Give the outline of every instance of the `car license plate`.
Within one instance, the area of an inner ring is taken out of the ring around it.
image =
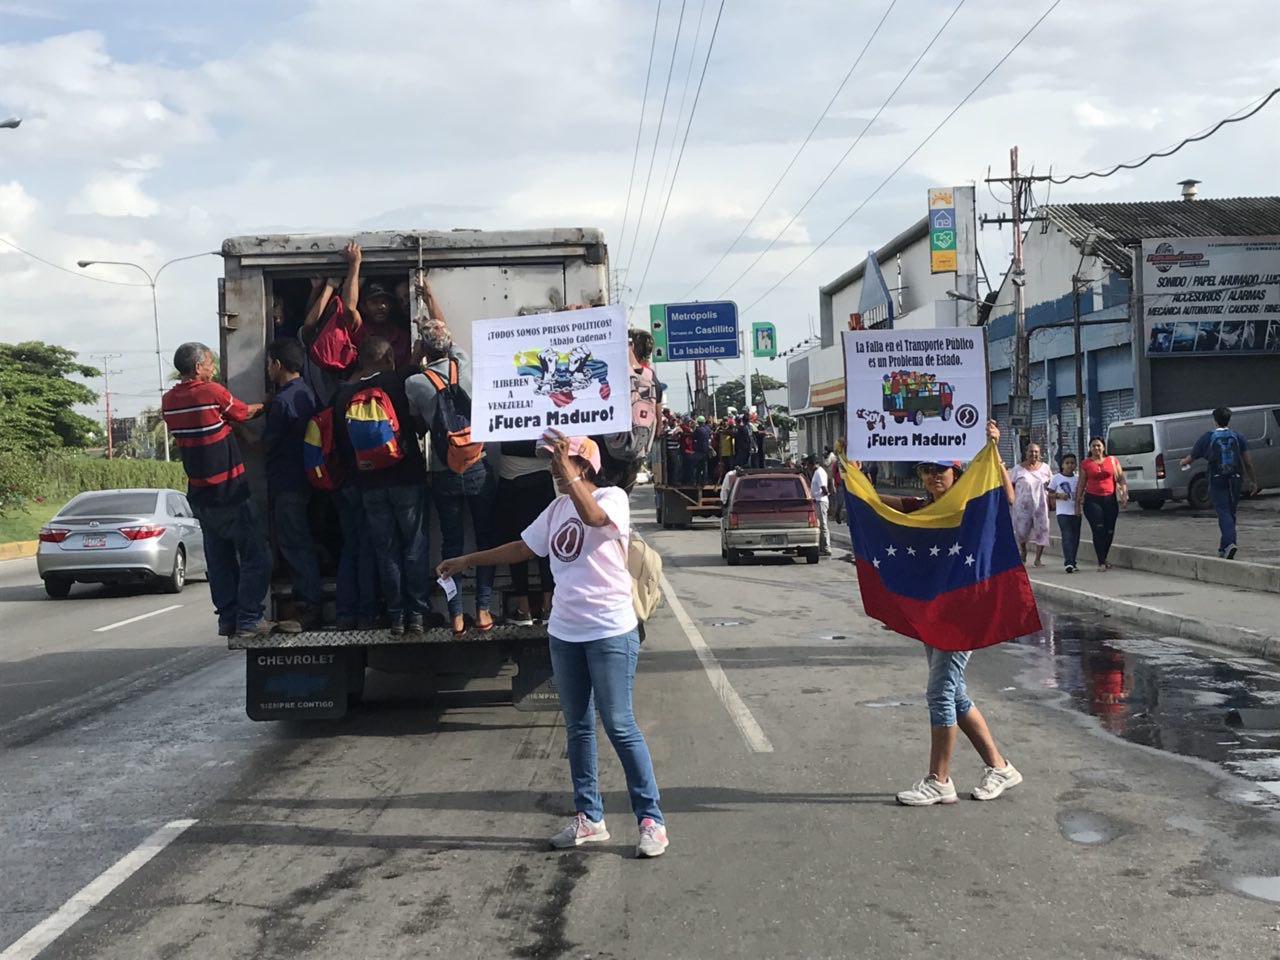
[[[106,546],[107,541],[105,536],[86,536],[82,538],[82,546],[86,548],[97,548]]]
[[[787,536],[774,534],[775,535],[764,535],[763,539],[764,545],[785,545]]]

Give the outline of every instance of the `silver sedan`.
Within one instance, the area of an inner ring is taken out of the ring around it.
[[[189,575],[205,575],[206,569],[201,527],[183,493],[170,489],[124,489],[87,492],[73,498],[40,530],[36,566],[50,598],[66,599],[74,582],[97,583],[158,582],[166,592],[180,593]]]

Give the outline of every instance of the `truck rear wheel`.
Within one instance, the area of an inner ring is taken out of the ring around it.
[[[806,548],[803,552],[805,559],[808,564],[816,564],[820,562],[820,554],[818,546],[811,548]]]
[[[727,548],[725,552],[725,558],[729,566],[738,566],[741,562],[741,554],[739,550],[731,548]]]

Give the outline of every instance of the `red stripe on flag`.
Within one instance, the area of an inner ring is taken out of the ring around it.
[[[911,599],[889,591],[871,563],[858,558],[856,562],[857,575],[865,612],[897,632],[920,640],[941,650],[973,650],[1041,630],[1041,623],[1025,568],[1020,566],[994,575],[978,583],[942,593],[930,600]]]

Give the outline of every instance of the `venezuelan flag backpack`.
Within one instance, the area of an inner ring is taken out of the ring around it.
[[[345,414],[346,428],[354,452],[357,469],[364,472],[388,468],[398,463],[404,457],[399,440],[400,425],[391,399],[381,387],[367,386],[356,391],[347,405]]]
[[[336,448],[333,430],[333,409],[325,406],[309,419],[303,436],[303,463],[306,476],[310,485],[318,489],[330,491],[340,488],[345,472]]]

